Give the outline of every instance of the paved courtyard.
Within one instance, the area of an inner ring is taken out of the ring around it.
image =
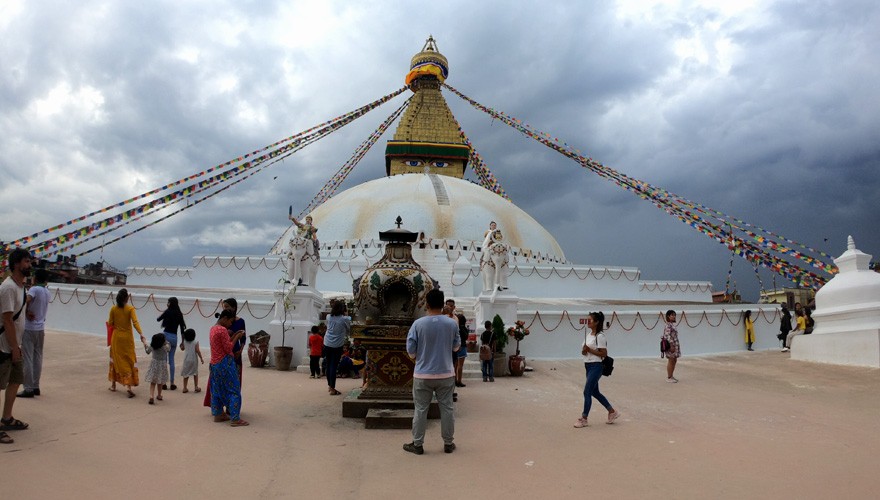
[[[665,384],[665,359],[617,359],[614,375],[601,381],[601,390],[624,415],[613,425],[604,425],[604,410],[595,402],[589,428],[573,429],[582,404],[583,364],[575,360],[532,362],[533,371],[520,378],[498,378],[494,384],[469,379],[456,404],[456,452],[443,454],[438,422],[430,422],[423,457],[404,453],[400,445],[411,440],[409,430],[365,430],[362,421],[341,418],[341,397],[327,395],[325,380],[311,380],[306,373],[244,368],[243,415],[252,425],[240,429],[213,422],[200,394],[171,391],[155,407],[147,404],[149,385],[141,385],[134,400],[107,390],[107,350],[101,337],[47,331],[42,397],[17,400],[14,415],[32,425],[27,431],[10,432],[17,442],[0,446],[3,490],[25,498],[276,498],[591,498],[875,498],[880,486],[876,460],[880,453],[880,370],[818,365],[793,361],[777,351],[681,358],[676,373],[680,384]],[[353,390],[360,381],[340,379],[338,389]],[[139,367],[144,374],[149,359],[139,350]],[[207,378],[207,365],[201,365],[202,386]]]

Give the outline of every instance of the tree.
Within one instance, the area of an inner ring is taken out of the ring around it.
[[[497,352],[503,353],[506,345],[508,344],[509,340],[504,328],[504,322],[500,316],[496,314],[493,319],[492,324],[493,337],[495,338]]]

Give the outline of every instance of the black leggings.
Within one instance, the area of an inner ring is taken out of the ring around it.
[[[310,355],[310,374],[316,377],[320,375],[320,362],[321,356]]]
[[[326,373],[328,385],[331,388],[335,389],[336,380],[338,367],[343,350],[343,347],[331,347],[324,345],[324,354],[327,360],[327,368]]]

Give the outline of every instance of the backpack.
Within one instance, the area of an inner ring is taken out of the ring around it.
[[[479,359],[482,361],[488,361],[492,359],[492,350],[490,344],[484,344],[480,346],[479,353]]]

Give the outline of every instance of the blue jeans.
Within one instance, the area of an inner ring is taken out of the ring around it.
[[[602,375],[602,362],[585,363],[586,375],[586,382],[584,390],[584,405],[582,417],[587,418],[591,408],[592,398],[595,397],[606,409],[610,411],[612,407],[609,401],[599,391],[598,383]]]
[[[494,378],[494,360],[490,359],[491,360],[486,360],[481,362],[481,366],[482,374],[483,378],[490,377]]]
[[[170,374],[170,384],[174,384],[175,370],[175,363],[174,358],[177,345],[177,333],[163,332],[166,340],[170,345],[170,350],[168,353],[168,359]]]
[[[423,445],[428,411],[432,398],[436,395],[441,417],[441,434],[444,444],[452,444],[454,437],[454,416],[453,407],[454,377],[440,379],[427,379],[413,378],[413,391],[414,413],[412,428],[413,443],[417,446]]]

